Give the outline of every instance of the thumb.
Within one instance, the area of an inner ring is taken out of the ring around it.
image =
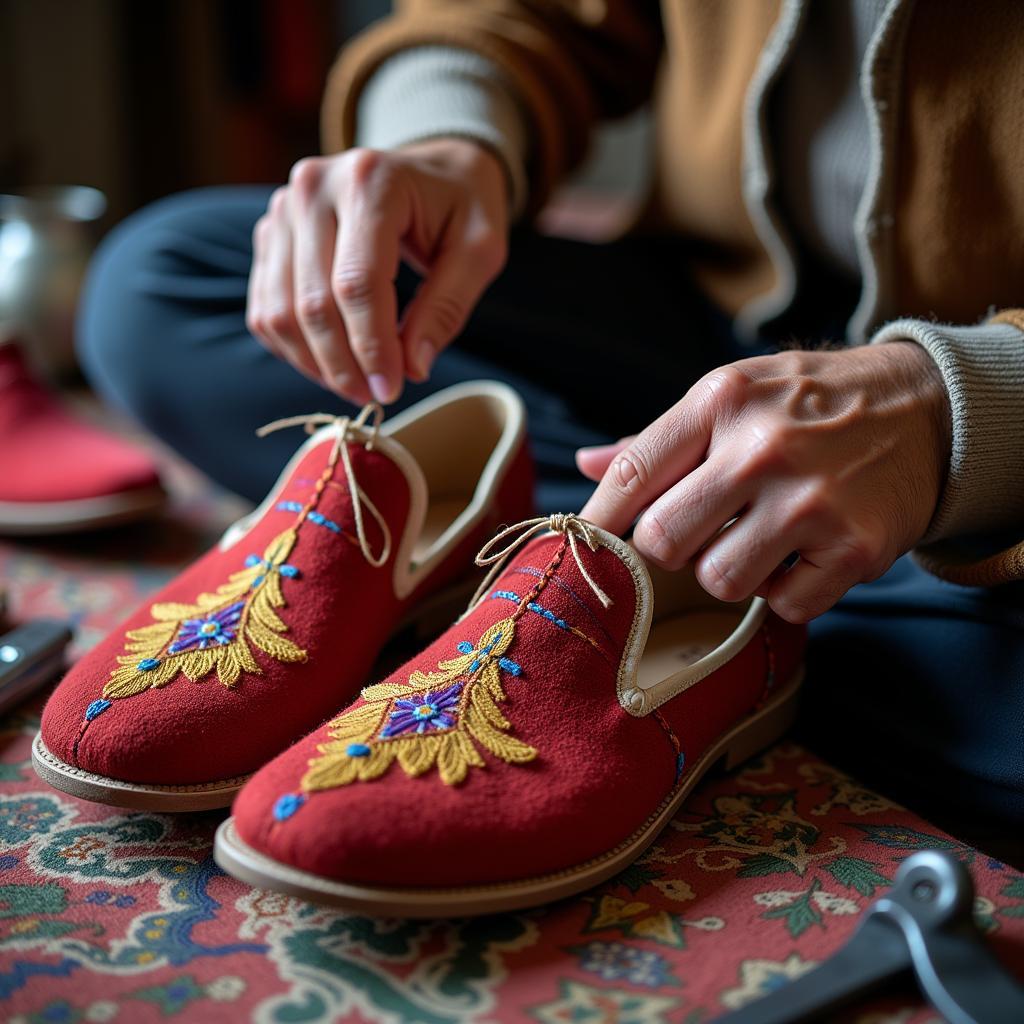
[[[417,290],[404,315],[401,332],[407,375],[414,380],[426,380],[438,354],[457,337],[486,288],[498,274],[504,264],[505,246],[499,236],[484,241],[446,246]]]
[[[621,439],[611,444],[579,448],[576,453],[576,464],[582,475],[595,482],[599,482],[617,454],[627,447],[635,435]]]

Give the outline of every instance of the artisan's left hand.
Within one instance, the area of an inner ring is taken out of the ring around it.
[[[719,600],[738,601],[759,593],[779,615],[792,622],[806,622],[830,608],[855,584],[876,578],[923,536],[932,517],[946,473],[951,442],[949,401],[940,373],[927,352],[909,341],[835,351],[793,351],[741,360],[705,375],[679,402],[637,436],[611,446],[581,450],[576,458],[583,474],[601,482],[580,515],[615,533],[624,533],[638,515],[633,543],[649,561],[676,570],[692,559],[700,585]],[[787,570],[781,566],[794,551],[801,557]]]

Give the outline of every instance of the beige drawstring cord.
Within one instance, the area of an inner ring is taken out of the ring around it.
[[[598,545],[591,524],[573,514],[556,513],[549,516],[525,520],[501,530],[482,547],[475,560],[476,565],[482,567],[490,565],[492,568],[478,588],[469,605],[471,609],[481,599],[502,568],[505,561],[513,552],[528,540],[545,530],[566,535],[578,569],[604,608],[613,604],[612,600],[595,581],[584,566],[576,539],[581,538],[591,551],[596,551]],[[503,540],[514,535],[514,539],[501,549],[495,552],[494,547]]]
[[[293,426],[304,426],[306,433],[312,435],[319,426],[337,424],[338,430],[329,460],[329,467],[334,468],[340,456],[351,496],[357,537],[360,549],[367,562],[375,568],[383,566],[390,556],[392,544],[391,532],[385,519],[359,485],[354,472],[347,443],[362,441],[367,452],[373,450],[384,414],[383,409],[378,403],[372,402],[365,405],[356,418],[322,413],[315,413],[278,419],[259,428],[256,433],[261,438],[275,431]],[[382,552],[375,557],[366,535],[363,514],[364,505],[379,526],[383,539]],[[372,425],[368,427],[367,422],[373,416]]]

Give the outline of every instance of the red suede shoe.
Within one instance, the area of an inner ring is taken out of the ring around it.
[[[529,522],[525,537],[550,525],[553,533],[535,539],[487,581],[468,613],[421,654],[382,683],[365,688],[359,701],[261,769],[238,795],[232,815],[217,832],[215,859],[226,871],[249,883],[363,913],[408,917],[491,913],[543,903],[589,888],[624,868],[651,843],[701,777],[720,760],[729,768],[776,740],[791,723],[799,687],[805,630],[782,622],[759,597],[740,607],[711,599],[688,573],[651,575],[635,550],[614,536],[570,515]]]
[[[229,529],[217,547],[193,564],[74,666],[47,703],[33,751],[34,768],[45,781],[76,796],[117,805],[158,810],[193,810],[228,805],[247,776],[354,697],[388,636],[414,616],[426,616],[453,586],[465,602],[465,577],[476,548],[500,521],[519,516],[532,505],[532,474],[525,442],[525,414],[517,394],[503,385],[479,381],[447,389],[379,426],[367,422],[372,406],[354,421],[319,415],[271,425],[327,422],[300,448],[261,507]]]
[[[0,343],[0,534],[37,535],[77,531],[132,521],[155,514],[167,500],[152,459],[143,450],[70,414],[33,375],[19,346],[13,342]]]

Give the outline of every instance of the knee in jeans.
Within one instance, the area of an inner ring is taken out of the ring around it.
[[[225,245],[215,234],[225,226],[225,210],[245,199],[258,217],[259,195],[248,195],[249,190],[201,189],[165,198],[124,219],[101,243],[89,268],[80,305],[77,335],[79,358],[88,377],[107,398],[145,420],[145,409],[167,391],[167,382],[186,355],[185,350],[196,336],[193,328],[196,312],[175,279],[197,274],[190,248],[208,239]],[[248,260],[248,251],[239,246],[235,267],[242,281]],[[247,239],[247,232],[231,230],[229,239]],[[240,292],[240,315],[244,304],[244,290]]]

